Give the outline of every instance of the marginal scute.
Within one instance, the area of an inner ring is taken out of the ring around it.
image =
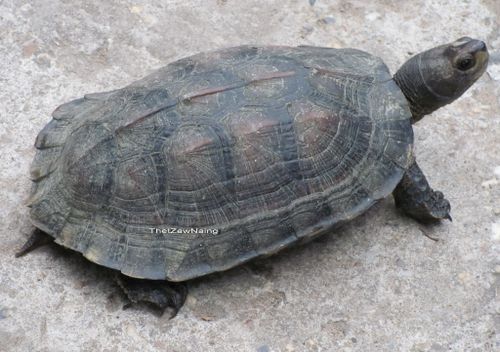
[[[40,133],[36,141],[37,153],[30,170],[34,185],[28,203],[33,224],[54,237],[57,243],[80,252],[90,260],[133,277],[181,281],[230,268],[256,257],[271,254],[295,243],[310,240],[361,214],[378,200],[388,195],[399,181],[412,158],[413,137],[408,104],[381,59],[358,50],[308,47],[262,47],[244,46],[205,53],[179,60],[124,88],[109,92],[90,94],[62,105],[53,114],[53,119]]]
[[[71,101],[67,103],[61,105],[53,111],[52,116],[55,120],[59,120],[70,119],[74,117],[75,116],[75,112],[77,112],[85,102],[85,98],[80,98]]]
[[[106,101],[117,93],[120,91],[118,90],[114,90],[112,91],[105,92],[93,93],[85,94],[84,97],[85,100],[91,100]]]
[[[52,120],[46,125],[38,135],[35,141],[35,147],[38,149],[43,149],[56,147],[60,147],[64,142],[67,135],[68,131],[67,127],[68,123],[63,121]]]
[[[39,181],[53,172],[58,166],[57,161],[59,157],[61,152],[61,148],[53,147],[55,148],[49,148],[42,150],[37,151],[30,167],[30,178],[34,181]]]

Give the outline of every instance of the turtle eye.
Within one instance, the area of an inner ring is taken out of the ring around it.
[[[457,68],[462,71],[465,71],[471,68],[475,65],[475,61],[473,57],[471,56],[465,56],[467,57],[460,58],[457,63]]]

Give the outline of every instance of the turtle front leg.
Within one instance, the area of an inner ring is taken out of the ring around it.
[[[163,280],[157,280],[137,279],[120,274],[115,277],[117,282],[127,296],[130,302],[123,307],[127,308],[133,304],[141,303],[145,303],[151,307],[161,316],[168,307],[172,308],[172,312],[170,319],[176,316],[179,310],[183,305],[186,299],[187,293],[187,286],[183,283],[176,283]]]
[[[442,192],[433,190],[428,183],[424,174],[415,160],[393,192],[396,205],[399,208],[409,216],[421,222],[433,222],[445,219],[451,220],[450,211],[450,205],[449,201],[445,199]]]

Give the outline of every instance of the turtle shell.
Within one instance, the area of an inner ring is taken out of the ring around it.
[[[364,212],[378,200],[387,196],[399,182],[412,157],[413,136],[407,102],[382,60],[359,50],[310,47],[260,47],[244,46],[195,55],[175,62],[124,88],[106,93],[90,94],[61,106],[54,111],[52,120],[38,135],[35,145],[38,150],[31,167],[31,177],[34,182],[29,204],[32,224],[54,237],[57,243],[80,252],[90,260],[133,277],[181,281],[230,268],[258,256],[271,254],[296,242],[312,238]]]

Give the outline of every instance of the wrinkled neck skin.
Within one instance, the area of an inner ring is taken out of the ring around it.
[[[421,54],[420,54],[407,61],[396,73],[393,78],[404,94],[409,104],[412,115],[412,124],[418,121],[424,116],[431,113],[441,107],[449,103],[454,100],[447,97],[441,96],[430,89],[424,82],[420,68]]]

